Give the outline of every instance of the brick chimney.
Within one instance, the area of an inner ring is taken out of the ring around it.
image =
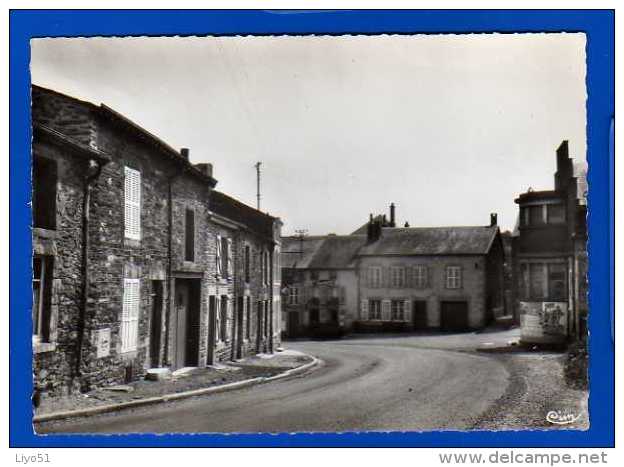
[[[187,148],[181,148],[180,150],[180,154],[184,159],[189,160],[189,149]]]
[[[396,204],[392,203],[390,205],[390,222],[389,226],[392,227],[396,227],[395,218],[395,205]]]
[[[490,227],[498,226],[497,225],[497,213],[491,213],[490,216]]]

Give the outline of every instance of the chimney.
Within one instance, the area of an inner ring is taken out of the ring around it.
[[[209,177],[212,177],[213,173],[213,165],[210,163],[197,163],[199,164],[194,164],[194,167],[198,169],[200,171],[205,175]]]
[[[395,205],[396,204],[392,203],[390,205],[390,227],[394,227],[396,226],[395,221]]]
[[[497,213],[491,213],[490,216],[490,227],[498,226],[497,225]]]
[[[189,160],[189,149],[187,148],[181,148],[180,150],[180,154],[184,159]]]
[[[377,219],[373,220],[373,217],[371,213],[369,222],[367,225],[367,240],[369,244],[376,241],[380,238],[382,231],[382,221]]]

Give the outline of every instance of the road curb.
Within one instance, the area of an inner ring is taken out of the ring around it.
[[[321,364],[323,361],[313,356],[313,361],[271,377],[258,377],[217,386],[213,386],[176,393],[172,393],[161,396],[147,398],[124,402],[117,404],[110,404],[82,409],[56,412],[38,415],[33,417],[33,423],[38,423],[57,420],[95,415],[166,402],[188,398],[201,395],[205,395],[229,391],[244,388],[267,382],[271,382],[282,379],[301,374]]]

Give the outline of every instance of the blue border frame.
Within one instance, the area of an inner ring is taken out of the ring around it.
[[[277,11],[99,10],[12,10],[10,14],[10,364],[10,447],[148,447],[258,446],[465,447],[610,447],[614,445],[614,344],[611,338],[612,285],[613,231],[613,155],[609,156],[610,123],[614,113],[614,10],[527,10]],[[29,310],[31,306],[29,285],[31,246],[29,198],[30,190],[30,111],[29,38],[52,36],[137,35],[334,34],[512,32],[547,32],[585,32],[587,36],[588,142],[589,181],[590,329],[590,400],[591,428],[587,431],[460,432],[263,435],[56,435],[36,436],[31,423],[31,344]]]

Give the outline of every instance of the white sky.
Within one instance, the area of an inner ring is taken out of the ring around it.
[[[310,234],[349,233],[366,221],[369,213],[386,213],[390,202],[397,204],[397,219],[401,226],[407,219],[412,226],[486,225],[491,212],[498,212],[501,228],[512,229],[518,211],[513,198],[528,189],[552,189],[556,146],[568,138],[574,160],[585,161],[585,36],[581,34],[487,34],[471,35],[298,37],[33,39],[31,70],[33,83],[114,108],[176,148],[189,147],[192,162],[212,162],[219,189],[255,207],[256,184],[254,163],[262,160],[262,210],[283,218],[285,235],[306,228]]]

